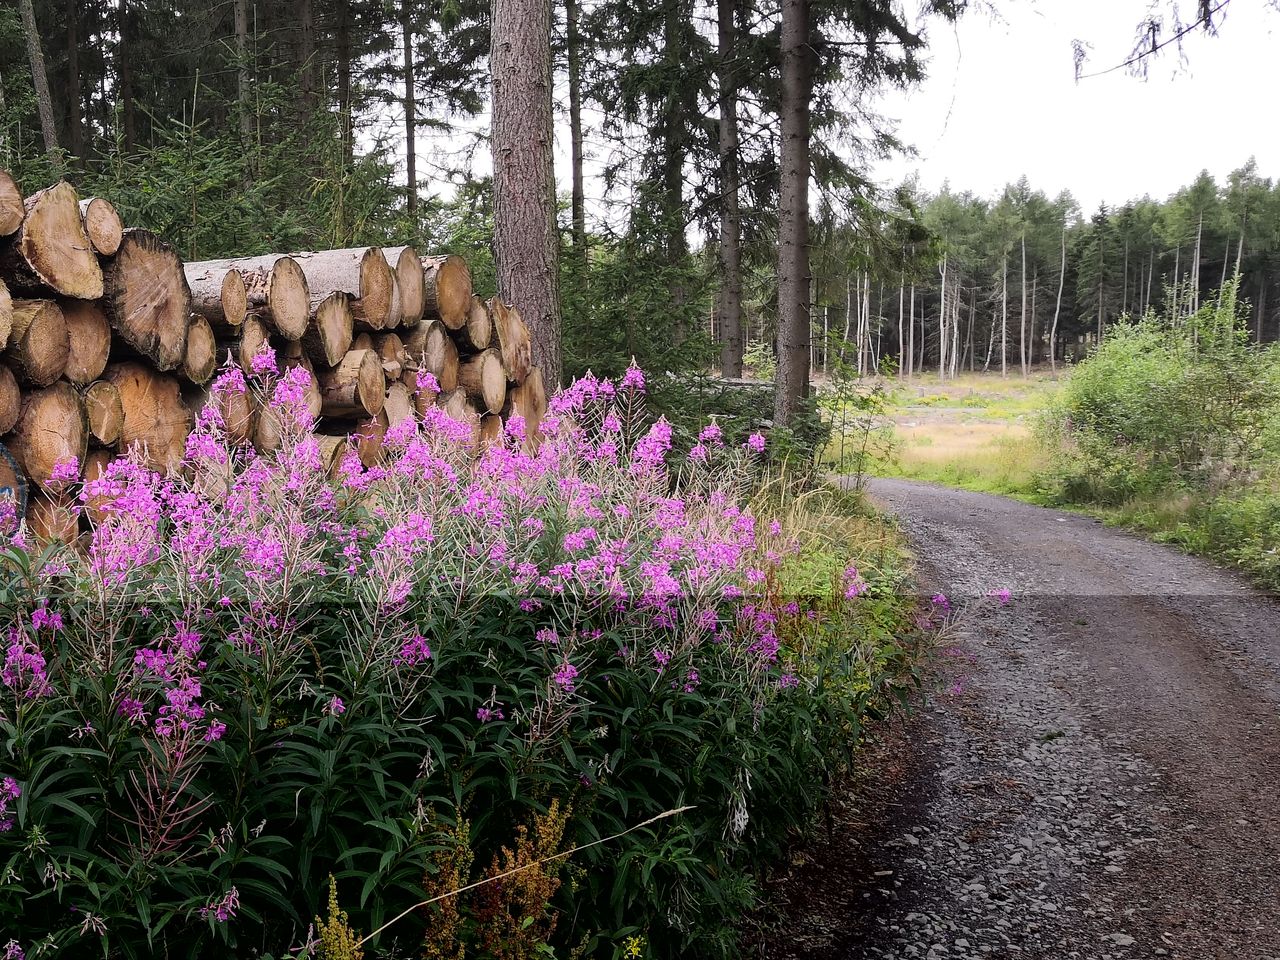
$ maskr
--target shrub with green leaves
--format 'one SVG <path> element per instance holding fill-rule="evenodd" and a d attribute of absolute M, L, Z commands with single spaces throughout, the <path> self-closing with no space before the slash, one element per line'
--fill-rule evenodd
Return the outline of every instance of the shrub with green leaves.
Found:
<path fill-rule="evenodd" d="M 536 449 L 516 417 L 500 443 L 475 451 L 466 428 L 434 409 L 388 433 L 386 461 L 367 471 L 350 451 L 332 479 L 310 428 L 302 382 L 265 354 L 248 380 L 233 368 L 220 378 L 190 440 L 182 472 L 165 478 L 128 459 L 78 490 L 68 469 L 59 505 L 85 513 L 89 531 L 74 548 L 36 545 L 22 526 L 5 532 L 0 603 L 7 621 L 0 694 L 0 942 L 14 956 L 192 957 L 322 955 L 528 957 L 554 950 L 586 956 L 732 955 L 735 919 L 755 895 L 753 875 L 803 827 L 856 744 L 863 719 L 894 701 L 910 678 L 908 651 L 893 638 L 906 601 L 872 570 L 829 567 L 825 586 L 792 591 L 789 569 L 804 552 L 783 521 L 758 517 L 746 506 L 764 437 L 730 443 L 715 423 L 702 428 L 687 454 L 669 465 L 671 426 L 643 417 L 644 378 L 633 368 L 617 383 L 586 378 L 555 398 Z M 228 440 L 218 413 L 225 394 L 248 390 L 273 407 L 285 430 L 279 450 L 261 456 Z M 629 827 L 677 808 L 687 809 L 629 833 Z"/>

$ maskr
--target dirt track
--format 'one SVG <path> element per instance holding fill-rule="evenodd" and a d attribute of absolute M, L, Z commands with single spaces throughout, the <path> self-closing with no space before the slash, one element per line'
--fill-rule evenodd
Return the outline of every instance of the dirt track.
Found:
<path fill-rule="evenodd" d="M 1280 959 L 1280 605 L 1210 565 L 1071 514 L 905 481 L 876 481 L 871 493 L 902 520 L 921 562 L 924 585 L 959 599 L 1007 586 L 1017 599 L 1009 608 L 976 610 L 948 644 L 927 709 L 888 732 L 870 754 L 867 772 L 834 811 L 834 832 L 811 845 L 767 891 L 776 907 L 753 948 L 757 955 L 800 958 L 943 957 Z"/>

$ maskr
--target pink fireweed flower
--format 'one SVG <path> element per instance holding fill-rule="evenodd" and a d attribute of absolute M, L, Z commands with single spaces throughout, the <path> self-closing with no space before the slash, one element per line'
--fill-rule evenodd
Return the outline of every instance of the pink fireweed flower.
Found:
<path fill-rule="evenodd" d="M 951 603 L 944 593 L 938 593 L 931 598 L 931 602 L 934 607 L 940 610 L 945 614 L 951 612 Z"/>
<path fill-rule="evenodd" d="M 324 714 L 334 717 L 341 716 L 346 710 L 345 704 L 341 698 L 336 695 L 332 695 L 323 709 Z"/>
<path fill-rule="evenodd" d="M 643 373 L 633 362 L 628 368 L 621 380 L 618 387 L 623 390 L 630 390 L 639 393 L 644 393 L 646 388 L 645 378 Z"/>
<path fill-rule="evenodd" d="M 789 673 L 784 673 L 779 678 L 776 685 L 781 689 L 793 688 L 799 686 L 799 678 L 793 674 Z"/>
<path fill-rule="evenodd" d="M 37 646 L 20 633 L 17 628 L 10 628 L 4 664 L 0 671 L 0 682 L 24 699 L 35 699 L 52 693 L 46 670 L 47 665 L 45 658 Z"/>
<path fill-rule="evenodd" d="M 717 447 L 723 445 L 723 433 L 720 427 L 716 422 L 712 421 L 700 431 L 698 439 L 700 444 L 704 444 L 710 447 Z"/>
<path fill-rule="evenodd" d="M 415 633 L 405 640 L 400 649 L 393 657 L 393 661 L 396 665 L 409 667 L 421 665 L 431 659 L 432 653 L 426 638 L 419 633 Z"/>
<path fill-rule="evenodd" d="M 592 527 L 585 527 L 565 535 L 563 543 L 565 551 L 574 552 L 585 549 L 590 542 L 598 538 L 597 531 Z"/>
<path fill-rule="evenodd" d="M 50 610 L 43 604 L 32 613 L 31 620 L 32 629 L 39 631 L 46 628 L 55 633 L 61 631 L 64 625 L 60 612 Z"/>
<path fill-rule="evenodd" d="M 534 638 L 539 642 L 548 645 L 558 645 L 560 639 L 556 630 L 549 628 L 542 628 L 537 631 Z"/>
<path fill-rule="evenodd" d="M 18 941 L 14 939 L 10 939 L 5 945 L 3 954 L 0 954 L 0 960 L 25 960 L 25 953 Z"/>
<path fill-rule="evenodd" d="M 233 885 L 220 899 L 210 901 L 207 906 L 201 908 L 200 915 L 202 919 L 207 919 L 212 916 L 217 923 L 225 923 L 235 918 L 239 904 L 238 889 Z"/>
<path fill-rule="evenodd" d="M 521 443 L 527 438 L 527 420 L 520 414 L 512 413 L 508 418 L 504 427 L 504 432 L 509 439 L 517 443 Z"/>
<path fill-rule="evenodd" d="M 419 394 L 425 391 L 437 395 L 442 392 L 439 382 L 435 375 L 427 371 L 418 371 L 415 381 L 415 394 Z"/>
<path fill-rule="evenodd" d="M 132 723 L 146 723 L 146 714 L 143 702 L 133 697 L 123 697 L 116 710 L 117 715 L 125 718 Z"/>
<path fill-rule="evenodd" d="M 845 599 L 854 599 L 867 593 L 870 587 L 862 577 L 856 566 L 851 565 L 843 572 L 844 592 Z"/>
<path fill-rule="evenodd" d="M 0 780 L 0 832 L 7 832 L 13 828 L 14 818 L 9 808 L 22 794 L 21 788 L 13 777 L 7 776 Z"/>
<path fill-rule="evenodd" d="M 703 444 L 699 443 L 691 447 L 689 453 L 689 459 L 696 463 L 702 464 L 707 462 L 709 458 L 709 453 L 707 448 Z"/>
<path fill-rule="evenodd" d="M 1001 606 L 1006 606 L 1011 602 L 1012 596 L 1011 592 L 1009 588 L 1000 588 L 989 592 L 988 596 L 997 600 Z"/>
<path fill-rule="evenodd" d="M 268 345 L 264 345 L 258 353 L 251 359 L 251 372 L 255 375 L 261 376 L 266 375 L 278 375 L 278 370 L 276 354 L 274 349 Z"/>
<path fill-rule="evenodd" d="M 636 443 L 632 456 L 632 473 L 638 473 L 650 471 L 662 465 L 672 445 L 672 427 L 663 416 L 653 424 L 647 434 Z"/>
<path fill-rule="evenodd" d="M 748 439 L 744 444 L 745 448 L 754 453 L 763 453 L 766 448 L 766 438 L 761 434 L 757 432 L 749 435 Z"/>
<path fill-rule="evenodd" d="M 55 464 L 51 472 L 50 483 L 69 483 L 79 480 L 81 471 L 79 459 L 74 456 Z"/>
<path fill-rule="evenodd" d="M 480 722 L 485 723 L 492 721 L 500 721 L 504 719 L 504 715 L 500 704 L 494 704 L 492 707 L 488 706 L 483 706 L 477 709 L 476 716 Z"/>
<path fill-rule="evenodd" d="M 576 685 L 576 679 L 579 675 L 578 669 L 568 661 L 564 661 L 553 674 L 552 681 L 566 693 L 572 693 Z"/>
<path fill-rule="evenodd" d="M 226 724 L 217 720 L 213 720 L 210 724 L 208 729 L 205 734 L 204 738 L 205 742 L 215 742 L 221 740 L 226 730 Z"/>

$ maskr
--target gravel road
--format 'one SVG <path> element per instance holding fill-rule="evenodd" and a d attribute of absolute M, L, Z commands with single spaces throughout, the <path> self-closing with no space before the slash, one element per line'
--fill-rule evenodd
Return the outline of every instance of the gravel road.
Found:
<path fill-rule="evenodd" d="M 866 769 L 832 810 L 829 829 L 765 886 L 772 906 L 751 944 L 754 955 L 776 958 L 1026 957 L 1106 960 L 1148 957 L 1280 960 L 1280 605 L 1213 566 L 1103 526 L 1085 517 L 909 481 L 874 481 L 872 496 L 900 517 L 920 561 L 922 585 L 958 600 L 1008 586 L 1016 600 L 1007 608 L 977 607 L 944 646 L 934 692 L 924 710 L 880 735 L 868 752 Z"/>

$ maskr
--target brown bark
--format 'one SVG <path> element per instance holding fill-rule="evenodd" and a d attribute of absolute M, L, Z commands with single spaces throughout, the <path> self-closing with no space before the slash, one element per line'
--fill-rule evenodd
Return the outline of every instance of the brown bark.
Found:
<path fill-rule="evenodd" d="M 522 317 L 521 312 L 514 307 L 494 297 L 488 304 L 494 327 L 494 333 L 508 380 L 521 383 L 527 375 L 532 363 L 532 351 L 531 334 Z"/>
<path fill-rule="evenodd" d="M 79 200 L 79 208 L 85 233 L 95 252 L 103 256 L 112 256 L 118 251 L 123 235 L 123 224 L 116 208 L 107 200 L 94 197 Z"/>
<path fill-rule="evenodd" d="M 451 330 L 459 330 L 465 323 L 470 309 L 473 292 L 470 271 L 466 261 L 456 256 L 422 257 L 422 265 L 424 269 L 424 315 L 441 321 Z"/>
<path fill-rule="evenodd" d="M 421 322 L 426 305 L 425 276 L 422 262 L 413 246 L 383 248 L 383 252 L 388 264 L 394 269 L 400 300 L 400 326 L 413 327 Z"/>
<path fill-rule="evenodd" d="M 162 473 L 173 472 L 181 463 L 191 425 L 190 413 L 182 400 L 179 381 L 173 377 L 156 371 L 143 362 L 128 361 L 109 365 L 103 377 L 117 387 L 125 417 L 119 440 L 119 447 L 123 453 L 135 448 L 139 450 L 146 465 Z"/>
<path fill-rule="evenodd" d="M 189 263 L 185 265 L 185 276 L 194 279 L 201 290 L 197 312 L 214 322 L 233 327 L 232 319 L 238 311 L 238 292 L 224 287 L 225 282 L 235 286 L 235 280 L 227 281 L 225 275 L 232 270 L 238 272 L 245 286 L 246 310 L 266 322 L 283 337 L 293 340 L 300 339 L 307 329 L 313 299 L 318 301 L 328 294 L 312 291 L 305 272 L 294 257 L 270 254 L 259 257 Z M 220 295 L 230 291 L 232 302 L 223 305 L 221 318 L 213 304 L 215 289 Z"/>
<path fill-rule="evenodd" d="M 99 380 L 89 385 L 84 391 L 83 400 L 90 440 L 104 446 L 113 446 L 119 439 L 123 428 L 124 414 L 120 393 L 115 384 L 105 380 Z"/>
<path fill-rule="evenodd" d="M 389 427 L 389 420 L 385 410 L 379 410 L 376 414 L 358 421 L 351 434 L 358 455 L 364 467 L 371 467 L 377 464 L 382 458 L 384 438 Z"/>
<path fill-rule="evenodd" d="M 174 249 L 146 230 L 132 229 L 126 231 L 118 253 L 108 260 L 104 276 L 104 307 L 112 327 L 127 344 L 149 359 L 161 371 L 173 370 L 181 364 L 186 352 L 187 330 L 191 312 L 191 297 L 181 261 Z"/>
<path fill-rule="evenodd" d="M 380 330 L 397 324 L 400 317 L 392 315 L 395 304 L 395 275 L 380 248 L 368 247 L 315 252 L 304 252 L 291 255 L 301 267 L 313 299 L 317 301 L 334 292 L 344 292 L 350 297 L 353 318 L 364 329 Z"/>
<path fill-rule="evenodd" d="M 488 414 L 481 417 L 479 433 L 479 441 L 482 448 L 501 444 L 503 435 L 503 421 L 500 416 L 493 414 Z"/>
<path fill-rule="evenodd" d="M 81 0 L 66 0 L 65 7 L 66 35 L 66 77 L 65 114 L 68 149 L 72 157 L 84 159 L 84 133 L 81 109 L 81 82 L 79 61 L 80 35 L 80 10 Z"/>
<path fill-rule="evenodd" d="M 207 319 L 215 332 L 224 335 L 237 333 L 248 311 L 248 296 L 246 284 L 238 270 L 213 267 L 208 263 L 186 263 L 183 268 L 192 297 L 191 308 L 193 312 Z"/>
<path fill-rule="evenodd" d="M 298 35 L 298 62 L 300 70 L 300 104 L 305 120 L 316 109 L 318 101 L 318 69 L 315 46 L 315 25 L 312 4 L 312 0 L 296 0 L 295 18 Z"/>
<path fill-rule="evenodd" d="M 69 342 L 66 323 L 62 311 L 53 300 L 20 300 L 14 302 L 12 326 L 4 356 L 20 383 L 40 387 L 49 386 L 62 376 L 66 368 L 69 355 Z"/>
<path fill-rule="evenodd" d="M 90 449 L 85 457 L 82 474 L 86 484 L 100 479 L 105 473 L 110 464 L 115 460 L 116 454 L 112 451 L 104 449 Z M 110 497 L 88 497 L 83 507 L 91 524 L 101 524 L 108 514 L 103 508 L 105 503 L 110 502 Z"/>
<path fill-rule="evenodd" d="M 373 350 L 354 350 L 346 355 L 340 363 L 331 370 L 317 372 L 322 401 L 321 414 L 326 417 L 375 416 L 381 411 L 385 400 L 386 379 L 377 355 Z"/>
<path fill-rule="evenodd" d="M 45 153 L 56 151 L 59 147 L 56 127 L 41 41 L 35 17 L 32 0 L 17 0 L 22 23 L 41 127 Z"/>
<path fill-rule="evenodd" d="M 807 395 L 809 374 L 809 296 L 810 274 L 808 240 L 810 157 L 810 102 L 812 91 L 812 72 L 809 43 L 810 14 L 809 0 L 783 0 L 781 32 L 782 62 L 779 240 L 777 379 L 776 377 L 774 423 L 778 426 L 789 426 L 799 409 L 801 399 Z"/>
<path fill-rule="evenodd" d="M 566 0 L 568 87 L 571 148 L 571 207 L 573 248 L 579 269 L 585 271 L 587 264 L 587 248 L 585 220 L 584 143 L 582 116 L 582 67 L 579 0 Z"/>
<path fill-rule="evenodd" d="M 415 77 L 413 51 L 412 6 L 411 0 L 400 0 L 403 61 L 403 105 L 405 117 L 406 155 L 406 209 L 411 218 L 416 217 L 418 203 L 416 161 L 416 114 Z"/>
<path fill-rule="evenodd" d="M 741 377 L 744 347 L 742 325 L 742 288 L 738 167 L 737 64 L 735 12 L 738 0 L 717 0 L 718 33 L 719 143 L 721 210 L 719 251 L 720 287 L 717 306 L 720 326 L 722 376 L 735 378 Z"/>
<path fill-rule="evenodd" d="M 534 366 L 523 383 L 513 387 L 508 392 L 508 403 L 503 417 L 518 415 L 525 419 L 525 436 L 530 445 L 536 445 L 540 437 L 540 423 L 547 410 L 547 399 L 545 387 L 540 368 Z"/>
<path fill-rule="evenodd" d="M 70 184 L 61 182 L 24 200 L 25 218 L 14 236 L 0 246 L 0 269 L 14 292 L 24 291 L 39 295 L 50 290 L 66 296 L 91 299 L 103 296 L 103 273 L 83 229 L 76 192 Z"/>
<path fill-rule="evenodd" d="M 136 118 L 132 77 L 132 24 L 128 6 L 128 0 L 118 0 L 117 15 L 118 42 L 116 48 L 115 64 L 119 83 L 119 95 L 121 108 L 123 143 L 126 153 L 131 153 L 137 141 Z"/>
<path fill-rule="evenodd" d="M 509 302 L 518 303 L 528 320 L 540 362 L 548 379 L 557 385 L 561 375 L 560 315 L 557 260 L 558 242 L 555 221 L 555 192 L 552 160 L 553 138 L 551 101 L 550 4 L 542 0 L 493 0 L 491 36 L 492 115 L 491 120 L 495 219 L 494 242 L 499 296 Z"/>
<path fill-rule="evenodd" d="M 338 113 L 339 127 L 344 164 L 348 168 L 353 163 L 352 94 L 352 64 L 350 0 L 337 0 L 335 35 Z"/>
<path fill-rule="evenodd" d="M 0 169 L 0 238 L 8 236 L 16 232 L 21 225 L 25 214 L 25 209 L 22 195 L 16 182 L 8 171 Z"/>
<path fill-rule="evenodd" d="M 12 371 L 8 366 L 0 364 L 0 435 L 6 434 L 13 429 L 20 413 L 22 400 L 20 388 Z"/>
<path fill-rule="evenodd" d="M 308 356 L 317 363 L 327 367 L 337 365 L 352 346 L 354 325 L 349 296 L 342 292 L 333 292 L 316 304 L 313 318 L 301 339 L 301 343 Z"/>
<path fill-rule="evenodd" d="M 63 375 L 68 380 L 81 385 L 89 384 L 100 377 L 108 361 L 111 347 L 111 330 L 106 315 L 96 301 L 62 299 L 60 303 L 66 327 L 69 351 Z"/>
<path fill-rule="evenodd" d="M 507 390 L 507 380 L 500 354 L 497 350 L 490 349 L 460 363 L 458 371 L 458 385 L 475 404 L 482 413 L 500 413 L 505 403 Z"/>
<path fill-rule="evenodd" d="M 253 114 L 250 104 L 250 86 L 248 40 L 248 0 L 234 0 L 233 23 L 235 42 L 237 81 L 237 107 L 241 144 L 241 148 L 247 157 L 254 140 L 253 133 Z M 246 183 L 250 179 L 246 176 Z"/>
<path fill-rule="evenodd" d="M 51 386 L 31 392 L 24 397 L 19 417 L 8 443 L 8 448 L 29 480 L 40 487 L 47 488 L 54 468 L 73 459 L 82 462 L 87 449 L 87 434 L 83 404 L 76 390 L 68 383 L 60 382 Z"/>
<path fill-rule="evenodd" d="M 217 368 L 218 356 L 217 344 L 211 327 L 207 319 L 194 313 L 189 324 L 186 349 L 181 370 L 185 379 L 195 384 L 203 384 L 211 380 Z"/>
<path fill-rule="evenodd" d="M 493 324 L 488 307 L 483 299 L 474 295 L 466 321 L 461 328 L 456 331 L 455 336 L 460 349 L 469 352 L 478 352 L 486 349 L 491 345 L 493 334 Z"/>

